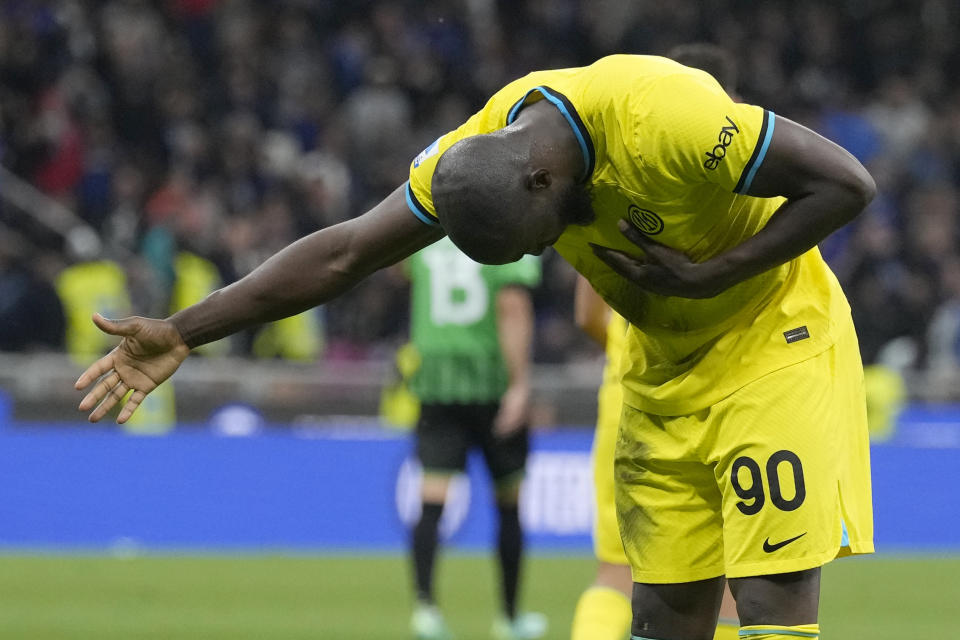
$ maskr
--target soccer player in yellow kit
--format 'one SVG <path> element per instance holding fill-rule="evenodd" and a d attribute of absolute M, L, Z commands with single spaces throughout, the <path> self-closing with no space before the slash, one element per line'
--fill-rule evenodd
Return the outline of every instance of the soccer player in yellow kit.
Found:
<path fill-rule="evenodd" d="M 620 385 L 624 360 L 621 356 L 626 339 L 627 323 L 623 317 L 613 312 L 593 290 L 585 278 L 578 276 L 575 294 L 575 321 L 579 327 L 605 349 L 606 357 L 602 382 L 598 394 L 598 412 L 592 452 L 595 505 L 593 540 L 598 564 L 594 581 L 581 595 L 577 603 L 571 627 L 571 640 L 621 640 L 627 633 L 631 620 L 630 597 L 632 589 L 629 562 L 625 554 L 616 519 L 613 462 L 622 404 Z M 690 43 L 675 47 L 668 52 L 667 57 L 688 66 L 709 72 L 733 99 L 740 101 L 736 91 L 737 69 L 733 57 L 721 47 L 708 43 Z M 725 587 L 714 640 L 737 640 L 739 627 L 735 601 Z"/>
<path fill-rule="evenodd" d="M 862 372 L 848 306 L 838 283 L 816 250 L 816 243 L 857 215 L 875 194 L 873 179 L 849 153 L 805 128 L 760 107 L 734 103 L 710 75 L 659 57 L 616 55 L 582 68 L 535 72 L 508 84 L 462 126 L 438 139 L 412 162 L 409 181 L 364 215 L 303 238 L 272 257 L 252 274 L 165 320 L 95 318 L 100 328 L 125 339 L 78 378 L 78 389 L 96 383 L 79 406 L 95 421 L 124 399 L 118 420 L 124 422 L 149 391 L 174 372 L 191 348 L 252 325 L 293 314 L 333 298 L 376 269 L 392 264 L 445 234 L 471 258 L 484 263 L 507 263 L 552 245 L 630 325 L 626 351 L 630 367 L 623 379 L 624 404 L 615 462 L 617 515 L 634 582 L 632 635 L 635 640 L 707 640 L 712 637 L 725 575 L 736 598 L 742 636 L 763 640 L 818 638 L 819 567 L 839 554 L 872 552 L 872 523 Z"/>

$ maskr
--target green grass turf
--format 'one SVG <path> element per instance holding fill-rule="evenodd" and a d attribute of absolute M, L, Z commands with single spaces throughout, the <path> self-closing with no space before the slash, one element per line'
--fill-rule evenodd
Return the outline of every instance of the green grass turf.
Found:
<path fill-rule="evenodd" d="M 122 558 L 94 555 L 0 555 L 0 638 L 32 640 L 63 639 L 318 639 L 406 639 L 410 603 L 409 574 L 405 558 L 397 556 L 230 555 L 151 555 Z M 891 640 L 909 637 L 944 638 L 955 637 L 960 588 L 960 556 L 916 556 L 845 560 L 828 566 L 824 574 L 821 619 L 824 640 L 857 638 Z M 451 626 L 461 640 L 486 638 L 494 607 L 494 564 L 488 556 L 449 554 L 440 559 L 437 588 Z M 550 638 L 566 639 L 576 597 L 592 576 L 593 560 L 586 556 L 565 557 L 538 555 L 528 560 L 523 602 L 528 609 L 542 611 L 550 617 Z"/>

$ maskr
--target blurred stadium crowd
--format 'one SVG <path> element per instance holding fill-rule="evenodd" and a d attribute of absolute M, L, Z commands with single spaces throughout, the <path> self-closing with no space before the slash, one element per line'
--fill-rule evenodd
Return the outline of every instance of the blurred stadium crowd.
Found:
<path fill-rule="evenodd" d="M 197 0 L 139 1 L 5 0 L 0 6 L 0 164 L 72 210 L 100 236 L 60 237 L 4 198 L 0 180 L 0 350 L 63 349 L 80 352 L 103 348 L 87 330 L 89 311 L 164 315 L 245 274 L 294 238 L 361 213 L 406 180 L 410 160 L 440 134 L 456 126 L 505 82 L 534 69 L 581 65 L 613 52 L 661 54 L 680 42 L 709 41 L 731 50 L 739 65 L 739 94 L 805 124 L 845 146 L 872 170 L 881 193 L 865 214 L 822 246 L 851 299 L 865 361 L 954 370 L 960 357 L 960 82 L 960 5 L 951 0 L 696 1 L 540 0 L 379 1 L 291 0 L 276 2 Z M 271 336 L 248 336 L 223 347 L 237 353 L 309 359 L 324 355 L 339 358 L 380 357 L 404 338 L 406 295 L 399 273 L 387 269 L 322 311 Z M 590 353 L 571 324 L 572 272 L 554 255 L 547 255 L 544 283 L 536 293 L 539 362 L 558 362 Z"/>

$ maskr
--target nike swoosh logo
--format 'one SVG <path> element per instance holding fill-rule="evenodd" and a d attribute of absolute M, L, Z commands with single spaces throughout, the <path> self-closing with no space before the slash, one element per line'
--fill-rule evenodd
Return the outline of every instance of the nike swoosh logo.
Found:
<path fill-rule="evenodd" d="M 781 541 L 777 543 L 771 544 L 768 537 L 763 543 L 763 551 L 767 553 L 772 553 L 806 535 L 806 531 L 794 537 Z"/>

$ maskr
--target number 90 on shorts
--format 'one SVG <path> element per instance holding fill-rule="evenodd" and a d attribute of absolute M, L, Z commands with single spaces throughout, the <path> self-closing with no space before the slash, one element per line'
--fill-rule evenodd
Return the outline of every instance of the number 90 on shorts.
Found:
<path fill-rule="evenodd" d="M 635 581 L 651 583 L 687 582 L 719 576 L 740 577 L 797 571 L 820 566 L 841 554 L 842 529 L 849 531 L 849 547 L 844 553 L 867 553 L 873 550 L 866 417 L 858 352 L 848 344 L 838 344 L 817 356 L 766 375 L 705 410 L 683 416 L 657 416 L 624 405 L 615 459 L 616 503 L 621 534 Z"/>

